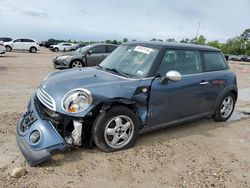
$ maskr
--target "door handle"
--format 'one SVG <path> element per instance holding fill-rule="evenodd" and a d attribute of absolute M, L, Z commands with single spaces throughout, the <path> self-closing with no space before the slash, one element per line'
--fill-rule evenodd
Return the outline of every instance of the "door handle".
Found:
<path fill-rule="evenodd" d="M 210 83 L 207 81 L 203 81 L 198 84 L 203 86 L 204 85 L 208 85 Z"/>

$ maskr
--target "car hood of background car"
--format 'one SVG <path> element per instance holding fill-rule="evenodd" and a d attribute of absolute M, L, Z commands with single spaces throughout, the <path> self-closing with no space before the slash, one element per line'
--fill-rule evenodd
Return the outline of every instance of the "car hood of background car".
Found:
<path fill-rule="evenodd" d="M 53 73 L 42 83 L 40 87 L 48 93 L 52 97 L 53 97 L 56 103 L 56 111 L 62 113 L 66 113 L 61 106 L 61 102 L 64 96 L 70 91 L 74 89 L 81 88 L 87 89 L 91 92 L 94 99 L 92 105 L 94 106 L 101 102 L 109 99 L 118 98 L 125 98 L 129 99 L 132 97 L 140 82 L 140 79 L 128 79 L 124 77 L 107 72 L 103 70 L 98 69 L 95 67 L 88 67 L 90 68 L 72 69 L 61 71 L 57 71 Z"/>

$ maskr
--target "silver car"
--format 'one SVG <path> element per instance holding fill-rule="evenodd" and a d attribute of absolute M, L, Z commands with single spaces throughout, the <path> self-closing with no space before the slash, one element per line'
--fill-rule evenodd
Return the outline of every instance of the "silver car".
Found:
<path fill-rule="evenodd" d="M 75 51 L 63 54 L 54 58 L 53 61 L 54 68 L 58 69 L 73 68 L 78 68 L 91 66 L 95 66 L 102 62 L 117 46 L 115 45 L 102 43 L 98 43 L 96 44 L 90 45 L 82 47 Z"/>

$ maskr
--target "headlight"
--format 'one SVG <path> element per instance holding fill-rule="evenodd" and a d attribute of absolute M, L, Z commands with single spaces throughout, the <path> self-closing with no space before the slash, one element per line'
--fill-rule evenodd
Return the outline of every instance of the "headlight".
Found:
<path fill-rule="evenodd" d="M 56 59 L 61 60 L 62 60 L 72 57 L 70 56 L 60 56 Z"/>
<path fill-rule="evenodd" d="M 89 90 L 78 88 L 80 89 L 76 89 L 72 90 L 65 95 L 62 101 L 62 107 L 66 112 L 73 113 L 77 113 L 82 111 L 89 107 L 91 104 L 93 99 L 91 94 Z"/>

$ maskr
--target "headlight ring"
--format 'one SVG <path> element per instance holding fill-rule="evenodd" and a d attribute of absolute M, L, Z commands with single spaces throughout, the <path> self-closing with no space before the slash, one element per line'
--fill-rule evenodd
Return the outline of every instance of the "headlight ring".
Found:
<path fill-rule="evenodd" d="M 77 88 L 70 91 L 64 96 L 61 104 L 64 111 L 68 113 L 78 113 L 82 111 L 83 111 L 90 106 L 93 100 L 93 98 L 91 93 L 89 90 L 81 88 Z"/>

